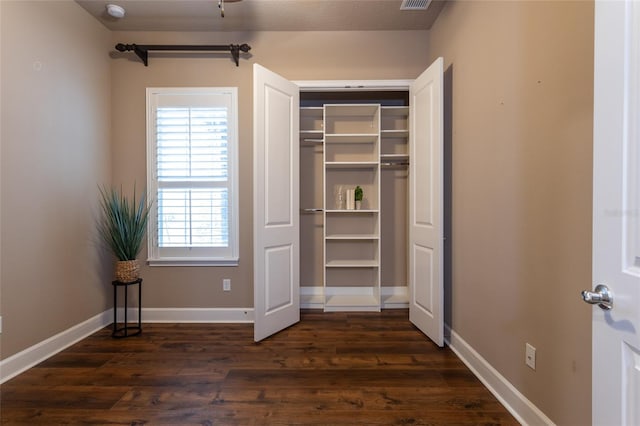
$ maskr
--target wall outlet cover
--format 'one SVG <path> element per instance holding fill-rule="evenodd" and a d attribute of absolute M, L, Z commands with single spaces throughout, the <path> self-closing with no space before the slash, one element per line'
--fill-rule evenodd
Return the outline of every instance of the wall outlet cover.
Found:
<path fill-rule="evenodd" d="M 528 343 L 526 343 L 525 358 L 525 364 L 534 370 L 536 369 L 536 348 L 531 345 Z"/>

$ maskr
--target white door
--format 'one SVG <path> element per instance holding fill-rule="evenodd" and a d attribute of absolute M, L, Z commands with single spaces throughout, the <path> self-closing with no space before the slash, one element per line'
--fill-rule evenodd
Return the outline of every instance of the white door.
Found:
<path fill-rule="evenodd" d="M 254 340 L 259 341 L 299 321 L 300 315 L 299 285 L 299 87 L 256 63 L 254 69 L 254 249 Z"/>
<path fill-rule="evenodd" d="M 409 265 L 410 321 L 437 344 L 443 346 L 444 323 L 443 312 L 443 59 L 439 58 L 410 85 L 410 136 L 409 153 L 410 157 L 409 204 Z"/>
<path fill-rule="evenodd" d="M 594 425 L 640 425 L 640 1 L 619 2 L 597 1 L 595 8 L 594 109 L 593 282 L 607 286 L 612 293 L 613 305 L 611 311 L 593 306 L 592 329 L 593 364 L 592 369 L 592 419 Z M 594 289 L 582 295 L 593 303 L 606 298 Z"/>

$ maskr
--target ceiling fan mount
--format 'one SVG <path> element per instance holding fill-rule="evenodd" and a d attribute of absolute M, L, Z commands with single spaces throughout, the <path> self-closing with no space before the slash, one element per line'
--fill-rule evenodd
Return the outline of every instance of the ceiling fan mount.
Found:
<path fill-rule="evenodd" d="M 218 0 L 218 6 L 220 10 L 221 16 L 223 18 L 225 17 L 224 4 L 227 3 L 233 3 L 241 1 L 242 0 Z"/>

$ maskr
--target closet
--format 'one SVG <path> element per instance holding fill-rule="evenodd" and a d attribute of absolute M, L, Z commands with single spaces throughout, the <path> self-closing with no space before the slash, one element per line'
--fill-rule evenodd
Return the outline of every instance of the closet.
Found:
<path fill-rule="evenodd" d="M 326 311 L 378 311 L 384 307 L 408 307 L 407 266 L 408 230 L 407 226 L 408 204 L 407 200 L 409 156 L 408 152 L 409 120 L 408 91 L 352 91 L 302 92 L 300 104 L 300 263 L 301 307 L 322 308 Z M 360 206 L 353 206 L 353 190 L 359 186 L 364 194 Z"/>
<path fill-rule="evenodd" d="M 254 63 L 253 241 L 254 339 L 259 341 L 299 321 L 301 307 L 316 307 L 331 311 L 377 311 L 382 308 L 409 305 L 409 320 L 439 345 L 443 345 L 443 172 L 443 59 L 439 58 L 413 81 L 366 81 L 358 88 L 385 93 L 392 88 L 402 91 L 409 102 L 394 104 L 386 99 L 358 99 L 361 90 L 343 91 L 349 82 L 293 82 L 259 65 Z M 360 209 L 347 208 L 344 195 L 359 186 L 364 192 Z M 359 93 L 351 98 L 336 99 L 331 96 L 317 95 L 337 88 L 346 93 Z M 307 104 L 307 92 L 314 92 L 315 100 Z"/>

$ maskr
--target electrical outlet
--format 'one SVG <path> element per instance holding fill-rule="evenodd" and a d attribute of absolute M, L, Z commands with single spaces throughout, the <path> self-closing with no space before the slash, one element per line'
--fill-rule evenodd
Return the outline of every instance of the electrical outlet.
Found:
<path fill-rule="evenodd" d="M 223 279 L 223 291 L 231 291 L 231 280 L 229 279 Z"/>
<path fill-rule="evenodd" d="M 531 345 L 528 343 L 526 343 L 525 356 L 525 362 L 527 366 L 534 370 L 536 369 L 536 348 Z"/>

